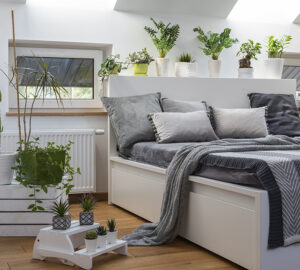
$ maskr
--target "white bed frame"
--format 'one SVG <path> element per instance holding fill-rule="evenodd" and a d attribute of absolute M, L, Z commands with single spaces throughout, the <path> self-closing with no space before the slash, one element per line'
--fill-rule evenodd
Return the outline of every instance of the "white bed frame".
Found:
<path fill-rule="evenodd" d="M 287 247 L 270 250 L 267 248 L 269 221 L 269 208 L 267 192 L 263 190 L 231 184 L 211 179 L 195 176 L 189 176 L 190 190 L 186 214 L 181 227 L 180 235 L 193 242 L 248 269 L 263 270 L 300 270 L 300 244 L 295 244 Z M 295 94 L 296 84 L 295 80 L 251 79 L 232 79 L 184 78 L 144 77 L 127 77 L 111 77 L 109 84 L 109 97 L 138 95 L 155 92 L 161 92 L 164 97 L 180 100 L 205 100 L 210 105 L 226 108 L 244 108 L 249 107 L 247 94 L 251 92 Z M 130 161 L 118 157 L 116 150 L 116 143 L 114 135 L 109 124 L 109 203 L 115 204 L 150 221 L 154 222 L 159 219 L 162 198 L 165 186 L 165 169 Z"/>

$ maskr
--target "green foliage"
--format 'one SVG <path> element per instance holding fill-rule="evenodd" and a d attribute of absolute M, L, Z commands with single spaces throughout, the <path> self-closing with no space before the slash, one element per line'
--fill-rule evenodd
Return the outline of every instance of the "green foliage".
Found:
<path fill-rule="evenodd" d="M 191 63 L 195 62 L 194 58 L 193 60 L 190 54 L 188 53 L 183 53 L 179 56 L 178 61 L 179 62 L 186 62 Z"/>
<path fill-rule="evenodd" d="M 154 60 L 150 54 L 148 53 L 146 48 L 145 48 L 140 51 L 131 53 L 127 58 L 125 62 L 127 65 L 127 66 L 131 64 L 149 64 Z"/>
<path fill-rule="evenodd" d="M 241 55 L 245 58 L 252 59 L 258 60 L 257 59 L 256 55 L 261 53 L 261 49 L 262 47 L 260 43 L 254 43 L 254 41 L 249 39 L 248 42 L 242 43 L 239 50 L 236 55 L 238 56 Z"/>
<path fill-rule="evenodd" d="M 122 63 L 120 62 L 118 62 L 115 60 L 120 58 L 120 55 L 118 54 L 116 55 L 112 55 L 108 56 L 105 60 L 101 65 L 101 67 L 98 73 L 98 75 L 101 79 L 101 81 L 103 81 L 109 77 L 113 72 L 117 71 L 118 73 L 121 72 L 122 67 Z"/>
<path fill-rule="evenodd" d="M 97 239 L 98 236 L 96 232 L 94 231 L 88 231 L 86 234 L 85 239 L 89 240 L 93 240 Z"/>
<path fill-rule="evenodd" d="M 55 201 L 50 209 L 50 211 L 54 214 L 58 216 L 63 217 L 66 215 L 69 210 L 69 204 L 67 200 L 63 201 L 61 198 L 59 202 Z"/>
<path fill-rule="evenodd" d="M 200 27 L 197 28 L 194 28 L 193 31 L 198 33 L 197 37 L 199 41 L 200 41 L 202 45 L 200 48 L 204 53 L 204 54 L 209 56 L 211 55 L 213 60 L 218 60 L 220 54 L 223 50 L 224 48 L 228 48 L 232 47 L 232 45 L 238 42 L 238 39 L 235 39 L 230 37 L 231 29 L 229 28 L 225 28 L 221 34 L 217 33 L 212 33 L 210 30 L 206 35 Z"/>
<path fill-rule="evenodd" d="M 107 235 L 107 229 L 103 226 L 99 226 L 97 229 L 97 234 L 101 236 Z"/>
<path fill-rule="evenodd" d="M 88 212 L 92 211 L 96 202 L 95 198 L 91 195 L 90 194 L 87 194 L 83 195 L 80 202 L 83 212 Z"/>
<path fill-rule="evenodd" d="M 179 36 L 180 28 L 178 24 L 172 26 L 169 22 L 166 26 L 162 21 L 158 22 L 156 22 L 152 17 L 151 20 L 155 26 L 155 29 L 152 28 L 147 26 L 144 27 L 145 30 L 150 36 L 159 53 L 161 58 L 164 58 L 171 49 L 173 48 L 178 37 Z"/>
<path fill-rule="evenodd" d="M 111 218 L 113 219 L 108 220 L 110 219 L 107 220 L 107 225 L 109 232 L 114 232 L 115 230 L 116 224 L 115 219 Z"/>
<path fill-rule="evenodd" d="M 288 46 L 290 43 L 292 39 L 292 36 L 288 35 L 284 35 L 281 39 L 277 39 L 272 35 L 270 36 L 269 36 L 266 42 L 267 51 L 269 58 L 281 58 L 282 55 L 284 51 Z"/>
<path fill-rule="evenodd" d="M 57 145 L 53 142 L 48 142 L 47 147 L 39 147 L 39 138 L 36 138 L 35 141 L 30 141 L 26 143 L 26 148 L 22 149 L 20 146 L 17 151 L 16 166 L 12 168 L 16 171 L 16 181 L 17 181 L 24 186 L 32 189 L 32 193 L 28 196 L 35 202 L 27 207 L 34 212 L 37 211 L 42 211 L 46 210 L 42 206 L 42 201 L 36 198 L 38 192 L 43 191 L 47 193 L 49 187 L 55 187 L 59 190 L 63 190 L 67 196 L 74 186 L 72 182 L 75 174 L 81 174 L 80 169 L 75 170 L 70 164 L 71 158 L 70 153 L 72 142 L 70 142 L 66 145 Z"/>

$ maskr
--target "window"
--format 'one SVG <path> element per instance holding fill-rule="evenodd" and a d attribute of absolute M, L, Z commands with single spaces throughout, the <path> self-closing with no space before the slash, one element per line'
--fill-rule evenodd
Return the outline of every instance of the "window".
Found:
<path fill-rule="evenodd" d="M 40 61 L 42 61 L 46 64 L 49 71 L 52 75 L 56 77 L 63 87 L 68 90 L 68 93 L 63 95 L 64 104 L 64 108 L 80 109 L 87 108 L 89 109 L 102 107 L 100 99 L 100 93 L 101 83 L 97 73 L 102 61 L 102 50 L 86 49 L 45 48 L 23 47 L 17 46 L 17 66 L 21 70 L 19 78 L 19 85 L 20 93 L 24 93 L 26 84 L 28 93 L 34 93 L 34 86 L 32 82 L 34 81 L 34 76 L 32 71 L 37 69 Z M 50 94 L 42 99 L 36 101 L 35 106 L 38 109 L 53 109 L 58 108 L 54 97 Z M 12 90 L 9 98 L 10 102 L 10 109 L 16 109 L 16 92 Z M 9 54 L 10 67 L 13 60 L 13 51 L 10 47 Z M 24 101 L 20 95 L 20 105 L 24 104 Z"/>

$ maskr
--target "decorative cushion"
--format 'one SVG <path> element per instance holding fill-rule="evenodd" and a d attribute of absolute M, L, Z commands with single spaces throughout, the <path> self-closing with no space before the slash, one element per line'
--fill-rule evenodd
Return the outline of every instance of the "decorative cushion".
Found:
<path fill-rule="evenodd" d="M 176 113 L 167 112 L 161 113 L 157 113 L 149 114 L 149 120 L 151 121 L 156 137 L 156 141 L 159 143 L 184 142 L 197 142 L 210 141 L 218 139 L 212 127 L 206 111 L 196 111 L 198 112 Z"/>
<path fill-rule="evenodd" d="M 248 95 L 250 100 L 251 107 L 255 108 L 263 106 L 268 106 L 267 123 L 270 134 L 279 135 L 296 136 L 300 136 L 300 120 L 297 108 L 295 101 L 294 95 L 278 94 L 268 94 L 256 93 L 252 93 Z"/>
<path fill-rule="evenodd" d="M 182 101 L 174 100 L 166 98 L 162 98 L 161 101 L 162 108 L 164 112 L 182 112 L 182 113 L 186 112 L 203 111 L 207 110 L 206 102 L 202 101 L 203 102 L 195 101 Z"/>
<path fill-rule="evenodd" d="M 266 108 L 264 107 L 253 109 L 232 109 L 212 108 L 211 106 L 211 113 L 216 134 L 220 138 L 255 138 L 264 137 L 268 135 L 268 131 L 265 116 L 266 112 Z"/>
<path fill-rule="evenodd" d="M 116 136 L 120 155 L 127 157 L 128 156 L 130 147 L 135 143 L 141 141 L 154 141 L 155 139 L 154 133 L 152 127 L 147 118 L 148 114 L 162 111 L 160 103 L 160 93 L 150 94 L 137 96 L 119 97 L 102 97 L 101 99 L 109 115 L 112 127 Z"/>

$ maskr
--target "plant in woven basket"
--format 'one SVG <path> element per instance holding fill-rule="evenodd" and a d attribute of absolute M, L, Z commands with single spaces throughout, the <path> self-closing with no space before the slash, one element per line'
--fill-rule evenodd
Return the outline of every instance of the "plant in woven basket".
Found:
<path fill-rule="evenodd" d="M 53 221 L 52 223 L 53 229 L 61 230 L 65 230 L 69 228 L 71 225 L 71 219 L 70 215 L 68 215 L 69 208 L 69 204 L 67 200 L 60 199 L 60 201 L 55 201 L 49 210 L 56 216 L 53 217 Z"/>
<path fill-rule="evenodd" d="M 96 202 L 95 198 L 91 195 L 90 194 L 86 194 L 82 196 L 80 203 L 81 207 L 83 211 L 81 212 L 80 213 L 80 225 L 92 225 L 94 222 L 94 214 L 92 211 L 94 207 Z"/>

